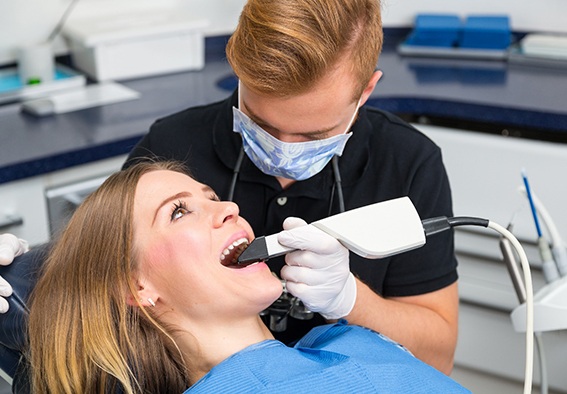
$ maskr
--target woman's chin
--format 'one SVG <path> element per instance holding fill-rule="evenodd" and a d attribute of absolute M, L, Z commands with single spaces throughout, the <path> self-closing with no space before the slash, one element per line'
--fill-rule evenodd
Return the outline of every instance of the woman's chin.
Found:
<path fill-rule="evenodd" d="M 274 280 L 270 280 L 262 289 L 262 294 L 261 298 L 265 301 L 264 309 L 268 307 L 274 303 L 281 295 L 283 291 L 283 287 L 281 281 L 273 275 Z"/>

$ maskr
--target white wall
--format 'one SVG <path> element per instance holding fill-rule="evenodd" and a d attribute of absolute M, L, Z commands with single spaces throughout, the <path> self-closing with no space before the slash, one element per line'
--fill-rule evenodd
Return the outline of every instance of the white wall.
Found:
<path fill-rule="evenodd" d="M 540 0 L 536 1 L 520 0 L 382 0 L 384 27 L 392 27 L 411 26 L 416 13 L 435 12 L 455 13 L 463 16 L 476 13 L 505 14 L 510 15 L 513 29 L 517 31 L 539 31 L 567 33 L 567 24 L 563 23 L 567 10 L 567 0 Z M 0 0 L 0 65 L 7 64 L 15 61 L 17 48 L 23 45 L 36 43 L 45 40 L 71 0 Z M 236 25 L 239 13 L 245 0 L 80 0 L 69 19 L 90 15 L 114 13 L 128 13 L 145 9 L 178 7 L 191 12 L 197 17 L 209 19 L 210 25 L 206 31 L 207 35 L 229 34 Z M 56 46 L 56 53 L 65 53 L 67 49 L 63 41 L 58 39 Z"/>
<path fill-rule="evenodd" d="M 454 13 L 463 16 L 473 14 L 505 14 L 510 16 L 513 30 L 518 31 L 538 31 L 567 33 L 567 24 L 565 24 L 565 16 L 567 12 L 567 0 L 561 0 L 443 0 L 383 0 L 383 21 L 385 26 L 394 27 L 411 25 L 414 17 L 418 13 Z"/>
<path fill-rule="evenodd" d="M 0 0 L 0 65 L 14 63 L 17 56 L 18 47 L 42 42 L 48 37 L 69 4 L 71 0 Z M 188 11 L 197 18 L 203 18 L 209 20 L 209 26 L 204 32 L 209 36 L 228 34 L 234 30 L 241 10 L 245 0 L 79 0 L 70 15 L 69 20 L 90 16 L 124 14 L 148 10 L 177 8 Z M 67 47 L 64 41 L 60 38 L 55 41 L 55 50 L 57 54 L 67 53 Z"/>

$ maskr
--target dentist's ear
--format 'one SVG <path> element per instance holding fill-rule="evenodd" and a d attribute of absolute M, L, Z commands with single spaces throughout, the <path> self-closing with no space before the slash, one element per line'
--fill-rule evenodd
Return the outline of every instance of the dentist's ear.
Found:
<path fill-rule="evenodd" d="M 371 77 L 362 93 L 360 102 L 360 106 L 364 105 L 374 90 L 378 82 L 381 78 L 383 76 L 383 72 L 380 70 L 376 70 Z"/>

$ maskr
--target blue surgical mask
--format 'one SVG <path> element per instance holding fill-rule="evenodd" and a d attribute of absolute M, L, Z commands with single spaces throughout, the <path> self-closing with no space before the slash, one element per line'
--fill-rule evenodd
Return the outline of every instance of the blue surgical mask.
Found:
<path fill-rule="evenodd" d="M 265 174 L 299 181 L 307 179 L 319 173 L 335 155 L 341 156 L 348 139 L 352 136 L 352 132 L 348 132 L 356 116 L 358 109 L 358 102 L 357 109 L 344 133 L 326 139 L 291 143 L 281 141 L 271 135 L 260 127 L 245 114 L 237 108 L 233 106 L 233 115 L 234 119 L 233 128 L 234 132 L 241 134 L 243 142 L 243 149 L 252 162 Z"/>

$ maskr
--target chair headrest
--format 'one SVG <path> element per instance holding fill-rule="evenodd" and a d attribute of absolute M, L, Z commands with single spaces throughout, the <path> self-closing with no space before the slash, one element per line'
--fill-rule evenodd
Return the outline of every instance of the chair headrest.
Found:
<path fill-rule="evenodd" d="M 30 251 L 16 258 L 13 263 L 7 266 L 0 266 L 0 275 L 10 283 L 13 289 L 13 294 L 8 298 L 9 308 L 8 312 L 0 315 L 0 368 L 12 377 L 16 370 L 19 356 L 25 349 L 27 342 L 27 323 L 28 309 L 26 304 L 35 285 L 40 271 L 48 251 L 49 245 L 47 244 L 34 248 Z"/>

